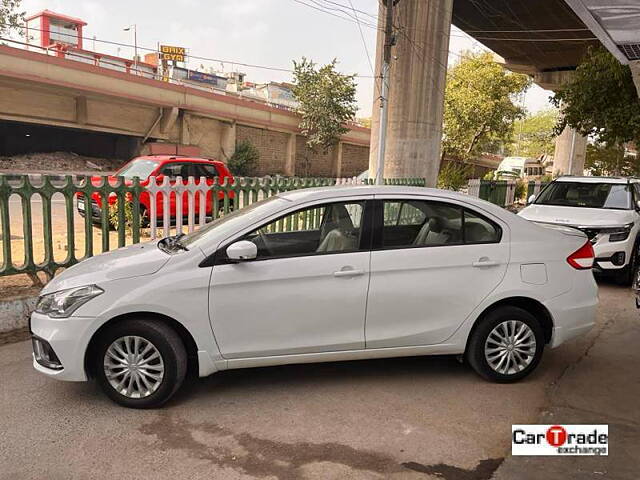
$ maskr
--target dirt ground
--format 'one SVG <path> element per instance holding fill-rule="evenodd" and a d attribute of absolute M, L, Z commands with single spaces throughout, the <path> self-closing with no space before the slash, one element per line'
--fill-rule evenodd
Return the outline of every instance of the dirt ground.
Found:
<path fill-rule="evenodd" d="M 125 163 L 119 159 L 110 159 L 84 156 L 76 154 L 72 152 L 54 152 L 50 153 L 38 153 L 9 156 L 0 156 L 0 173 L 24 174 L 29 173 L 57 173 L 81 174 L 95 172 L 100 172 L 104 173 L 111 172 L 116 170 Z"/>

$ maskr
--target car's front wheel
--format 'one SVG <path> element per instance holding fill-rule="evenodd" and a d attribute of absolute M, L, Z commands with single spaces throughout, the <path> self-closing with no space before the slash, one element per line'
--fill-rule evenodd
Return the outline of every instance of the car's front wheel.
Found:
<path fill-rule="evenodd" d="M 122 320 L 110 328 L 100 336 L 94 357 L 94 369 L 97 380 L 104 392 L 113 400 L 121 405 L 131 408 L 151 408 L 160 406 L 172 397 L 181 385 L 186 375 L 187 357 L 184 345 L 178 334 L 166 324 L 150 319 Z"/>
<path fill-rule="evenodd" d="M 492 311 L 483 318 L 481 322 L 473 332 L 468 344 L 466 356 L 470 364 L 478 374 L 488 380 L 501 383 L 513 382 L 522 379 L 534 370 L 540 361 L 544 348 L 544 335 L 539 322 L 535 317 L 523 309 L 512 306 L 503 306 Z"/>

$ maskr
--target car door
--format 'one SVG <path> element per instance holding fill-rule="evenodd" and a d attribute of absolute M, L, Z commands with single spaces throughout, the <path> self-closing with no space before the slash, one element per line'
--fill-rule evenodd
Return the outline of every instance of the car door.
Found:
<path fill-rule="evenodd" d="M 376 200 L 370 282 L 365 333 L 367 348 L 395 347 L 439 344 L 449 338 L 471 312 L 501 281 L 506 271 L 509 256 L 508 227 L 485 213 L 455 202 L 396 197 Z"/>
<path fill-rule="evenodd" d="M 210 285 L 210 318 L 216 340 L 223 356 L 228 359 L 363 349 L 366 299 L 369 278 L 370 230 L 365 224 L 366 198 L 360 197 L 327 203 L 315 203 L 268 221 L 226 242 L 217 252 Z M 230 264 L 225 253 L 227 245 L 239 240 L 250 240 L 258 246 L 258 255 L 255 260 Z"/>

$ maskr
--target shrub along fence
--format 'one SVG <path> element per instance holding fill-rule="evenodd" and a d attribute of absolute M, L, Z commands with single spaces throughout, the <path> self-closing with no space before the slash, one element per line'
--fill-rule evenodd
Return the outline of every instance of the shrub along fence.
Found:
<path fill-rule="evenodd" d="M 154 238 L 196 229 L 207 221 L 281 192 L 306 188 L 342 184 L 361 183 L 354 179 L 312 178 L 241 178 L 231 183 L 202 178 L 183 180 L 179 177 L 172 181 L 165 177 L 163 184 L 157 184 L 154 177 L 142 185 L 138 179 L 128 180 L 121 178 L 112 184 L 106 176 L 98 183 L 85 176 L 42 176 L 34 179 L 27 175 L 0 175 L 0 276 L 24 273 L 30 275 L 35 281 L 37 272 L 44 272 L 50 279 L 58 269 L 68 267 L 95 254 L 139 242 L 141 237 Z M 385 184 L 398 185 L 425 186 L 424 178 L 388 179 Z"/>

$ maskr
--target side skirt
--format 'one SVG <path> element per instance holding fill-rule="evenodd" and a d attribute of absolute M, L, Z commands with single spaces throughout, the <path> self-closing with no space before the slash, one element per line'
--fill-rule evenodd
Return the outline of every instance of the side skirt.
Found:
<path fill-rule="evenodd" d="M 327 362 L 361 360 L 383 358 L 435 355 L 455 355 L 464 353 L 464 345 L 452 344 L 440 344 L 436 345 L 369 349 L 329 352 L 285 355 L 231 359 L 226 361 L 226 369 L 234 369 L 291 364 L 318 363 Z"/>

